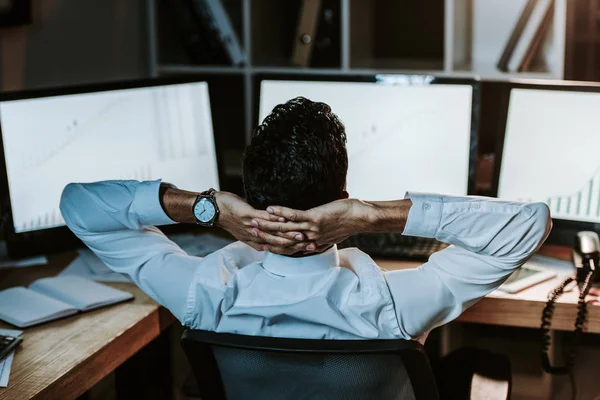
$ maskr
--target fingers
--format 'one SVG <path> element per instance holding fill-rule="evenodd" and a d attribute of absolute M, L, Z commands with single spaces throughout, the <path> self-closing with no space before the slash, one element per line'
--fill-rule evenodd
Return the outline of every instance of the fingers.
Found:
<path fill-rule="evenodd" d="M 258 218 L 266 220 L 269 220 L 273 215 L 269 213 L 266 211 L 257 210 L 253 210 L 253 211 L 250 216 L 253 219 Z"/>
<path fill-rule="evenodd" d="M 278 217 L 282 217 L 289 221 L 305 221 L 309 220 L 309 213 L 306 211 L 297 210 L 285 207 L 277 206 L 270 206 L 267 208 L 267 212 L 274 215 Z"/>
<path fill-rule="evenodd" d="M 303 234 L 299 233 L 295 233 L 294 237 L 290 238 L 285 235 L 278 236 L 278 235 L 265 232 L 256 228 L 252 229 L 252 235 L 260 241 L 264 242 L 267 246 L 268 245 L 283 247 L 291 247 L 303 242 L 299 238 L 305 239 Z M 305 243 L 302 245 L 304 248 L 312 244 L 314 247 L 314 243 Z"/>
<path fill-rule="evenodd" d="M 301 232 L 297 232 L 294 231 L 290 232 L 270 232 L 271 234 L 282 237 L 287 238 L 291 240 L 297 241 L 297 242 L 306 240 L 306 235 Z"/>
<path fill-rule="evenodd" d="M 250 241 L 244 241 L 244 243 L 245 243 L 254 249 L 258 251 L 263 251 L 264 249 L 264 245 L 256 242 Z"/>
<path fill-rule="evenodd" d="M 259 228 L 263 231 L 278 232 L 293 232 L 310 230 L 311 224 L 307 222 L 303 222 L 299 223 L 295 222 L 276 222 L 257 218 L 252 220 L 252 225 Z"/>
<path fill-rule="evenodd" d="M 313 243 L 312 245 L 309 245 L 302 249 L 301 253 L 304 255 L 318 254 L 328 249 L 328 248 L 332 246 L 329 244 L 316 247 Z"/>
<path fill-rule="evenodd" d="M 298 243 L 294 245 L 289 247 L 284 247 L 269 245 L 264 245 L 265 250 L 266 250 L 272 253 L 286 255 L 290 255 L 295 254 L 300 252 L 304 252 L 306 247 L 306 243 Z"/>
<path fill-rule="evenodd" d="M 284 222 L 288 221 L 283 217 L 280 217 L 274 214 L 268 214 L 268 218 L 264 218 L 269 220 L 271 221 Z"/>

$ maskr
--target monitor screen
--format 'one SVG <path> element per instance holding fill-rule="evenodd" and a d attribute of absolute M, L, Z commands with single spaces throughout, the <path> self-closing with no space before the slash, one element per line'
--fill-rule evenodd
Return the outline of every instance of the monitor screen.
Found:
<path fill-rule="evenodd" d="M 302 96 L 314 101 L 327 103 L 344 124 L 346 129 L 349 161 L 347 188 L 350 196 L 370 200 L 390 200 L 404 198 L 406 191 L 433 192 L 456 195 L 466 195 L 468 190 L 471 137 L 473 86 L 468 84 L 402 85 L 393 85 L 370 82 L 264 81 L 261 84 L 259 117 L 261 121 L 269 114 L 276 105 L 298 96 Z"/>
<path fill-rule="evenodd" d="M 511 89 L 498 188 L 498 197 L 509 200 L 545 202 L 549 207 L 553 218 L 565 220 L 596 223 L 600 222 L 600 158 L 597 151 L 600 146 L 600 136 L 597 131 L 600 124 L 600 93 L 558 90 Z"/>
<path fill-rule="evenodd" d="M 20 233 L 62 226 L 64 221 L 59 210 L 60 194 L 69 182 L 87 182 L 117 179 L 149 180 L 160 178 L 186 190 L 199 191 L 218 186 L 218 172 L 215 151 L 207 82 L 188 83 L 32 98 L 0 102 L 0 120 L 14 231 Z"/>

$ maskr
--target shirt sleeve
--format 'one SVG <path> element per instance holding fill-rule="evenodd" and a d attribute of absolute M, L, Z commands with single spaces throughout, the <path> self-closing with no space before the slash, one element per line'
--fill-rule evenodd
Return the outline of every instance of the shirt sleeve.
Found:
<path fill-rule="evenodd" d="M 160 304 L 169 309 L 178 320 L 183 321 L 186 309 L 189 288 L 195 269 L 203 259 L 188 255 L 154 226 L 174 223 L 165 213 L 160 204 L 159 197 L 160 180 L 143 182 L 133 181 L 108 181 L 82 184 L 76 183 L 69 184 L 64 190 L 61 199 L 60 208 L 67 225 L 108 267 L 117 272 L 126 274 L 147 294 Z"/>
<path fill-rule="evenodd" d="M 540 247 L 551 229 L 551 221 L 548 207 L 543 203 L 518 203 L 480 197 L 459 197 L 412 193 L 407 195 L 413 201 L 403 235 L 432 238 L 453 245 L 432 255 L 427 263 L 414 269 L 385 272 L 385 277 L 393 299 L 400 330 L 405 338 L 415 338 L 432 329 L 456 318 L 466 309 L 483 297 L 497 288 Z"/>

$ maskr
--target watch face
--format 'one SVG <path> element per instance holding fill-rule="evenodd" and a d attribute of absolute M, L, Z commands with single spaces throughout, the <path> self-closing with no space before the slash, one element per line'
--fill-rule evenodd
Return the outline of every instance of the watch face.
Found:
<path fill-rule="evenodd" d="M 196 204 L 194 208 L 194 214 L 198 221 L 206 223 L 211 221 L 215 215 L 215 208 L 213 204 L 209 199 L 205 198 L 201 198 Z"/>

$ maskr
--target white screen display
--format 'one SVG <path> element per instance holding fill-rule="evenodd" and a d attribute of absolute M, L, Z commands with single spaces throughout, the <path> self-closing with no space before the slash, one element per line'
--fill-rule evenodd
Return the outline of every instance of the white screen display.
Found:
<path fill-rule="evenodd" d="M 472 85 L 393 86 L 373 83 L 278 81 L 262 81 L 259 116 L 261 121 L 278 105 L 298 96 L 302 96 L 314 101 L 327 103 L 344 124 L 346 129 L 349 166 L 347 181 L 347 190 L 351 196 L 367 200 L 389 200 L 402 199 L 407 191 L 441 193 L 455 195 L 466 195 L 468 188 L 471 130 Z"/>
<path fill-rule="evenodd" d="M 545 202 L 550 207 L 552 218 L 589 222 L 600 222 L 600 159 L 598 151 L 600 144 L 600 136 L 598 132 L 600 125 L 600 93 L 522 89 L 511 90 L 498 190 L 498 197 L 510 200 Z"/>
<path fill-rule="evenodd" d="M 0 103 L 0 119 L 15 232 L 24 232 L 65 225 L 59 210 L 60 195 L 67 183 L 119 179 L 149 180 L 161 178 L 185 190 L 200 191 L 213 187 L 218 188 L 218 175 L 207 82 L 190 83 L 10 101 Z"/>

